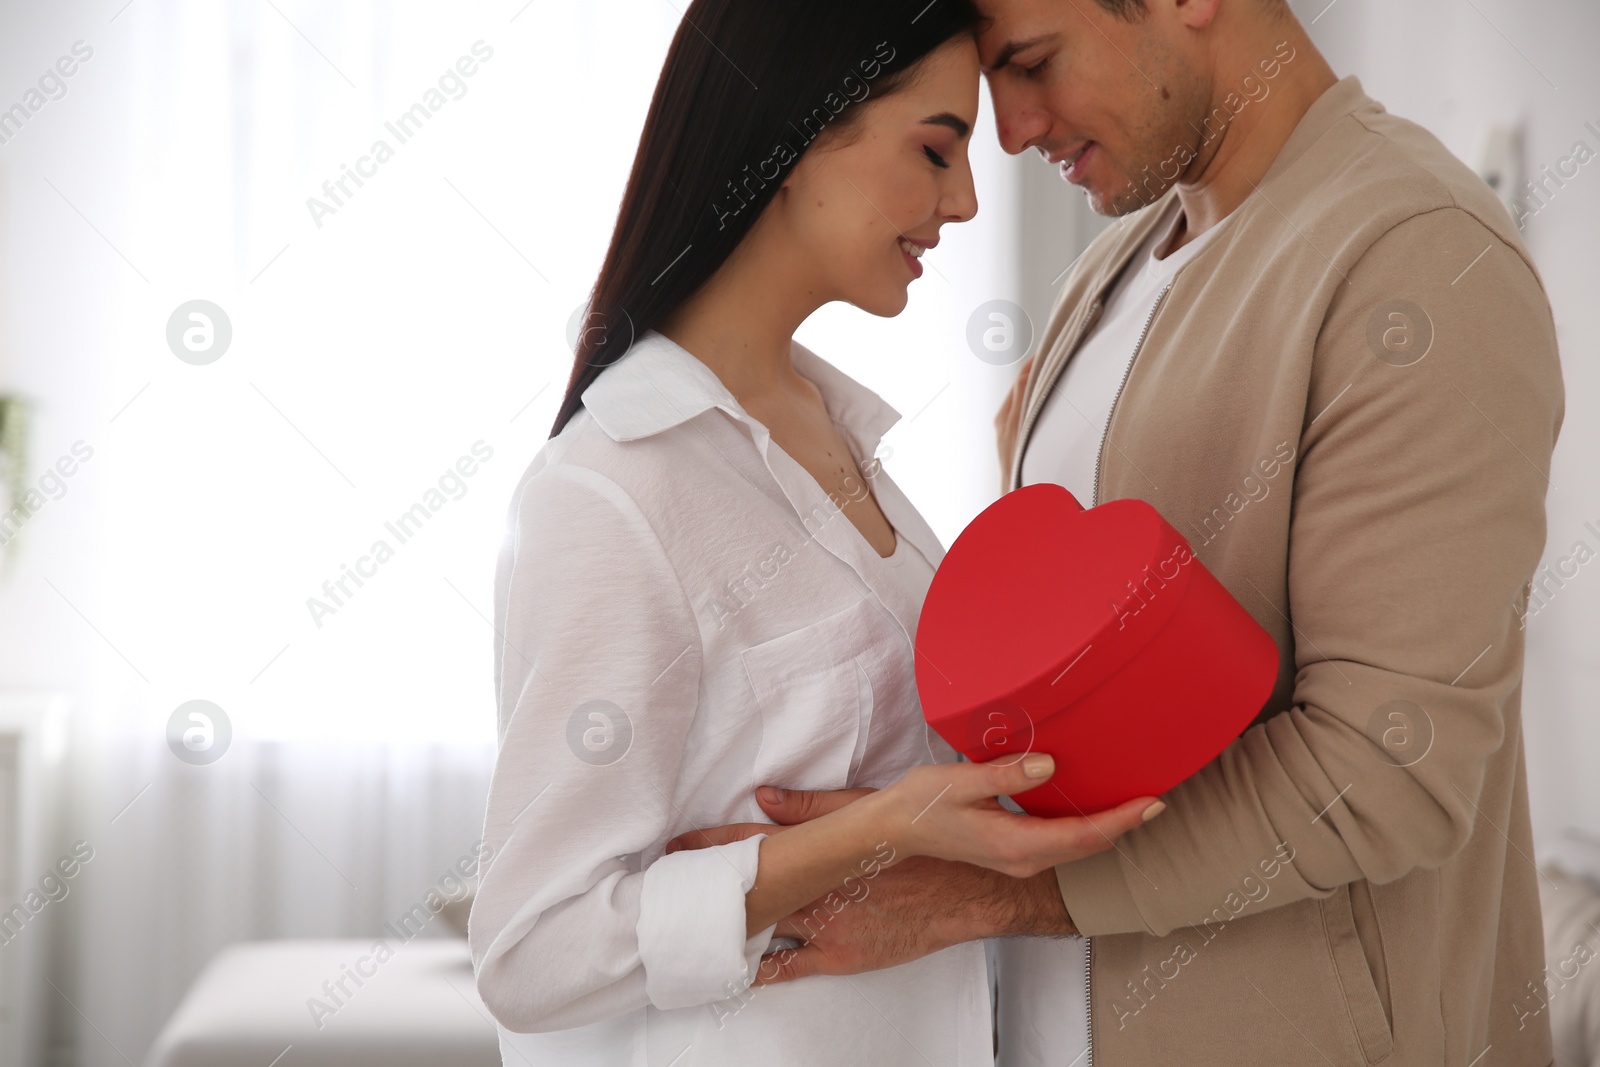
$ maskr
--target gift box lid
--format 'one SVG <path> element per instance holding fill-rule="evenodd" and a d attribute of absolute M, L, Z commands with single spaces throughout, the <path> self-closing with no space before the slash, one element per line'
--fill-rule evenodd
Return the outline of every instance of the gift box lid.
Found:
<path fill-rule="evenodd" d="M 1035 722 L 1065 709 L 1125 666 L 1177 613 L 1195 561 L 1187 541 L 1145 501 L 1123 498 L 1087 510 L 1062 486 L 1042 483 L 1009 492 L 972 521 L 946 553 L 925 599 L 916 634 L 916 679 L 925 717 L 933 726 L 995 704 L 1017 705 Z"/>

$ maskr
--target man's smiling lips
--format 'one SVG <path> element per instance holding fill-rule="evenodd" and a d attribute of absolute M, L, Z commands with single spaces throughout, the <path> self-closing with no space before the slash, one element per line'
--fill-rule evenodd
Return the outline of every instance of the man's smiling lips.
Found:
<path fill-rule="evenodd" d="M 1092 141 L 1087 141 L 1070 152 L 1045 151 L 1045 158 L 1052 163 L 1059 165 L 1062 179 L 1074 184 L 1080 184 L 1083 178 L 1083 169 L 1098 144 Z"/>

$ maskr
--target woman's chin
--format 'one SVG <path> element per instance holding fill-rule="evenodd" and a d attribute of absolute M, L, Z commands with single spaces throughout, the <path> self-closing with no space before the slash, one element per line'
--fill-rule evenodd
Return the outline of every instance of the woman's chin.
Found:
<path fill-rule="evenodd" d="M 863 293 L 859 298 L 849 300 L 852 305 L 874 316 L 885 318 L 894 318 L 901 314 L 909 304 L 909 291 L 907 286 L 868 295 Z"/>

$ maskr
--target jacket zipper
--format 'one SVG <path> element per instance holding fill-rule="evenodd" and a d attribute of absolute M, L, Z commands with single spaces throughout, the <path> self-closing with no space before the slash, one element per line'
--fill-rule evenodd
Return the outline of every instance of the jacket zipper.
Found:
<path fill-rule="evenodd" d="M 1114 412 L 1157 313 L 1172 285 L 1170 280 L 1158 295 L 1151 308 L 1126 367 L 1109 411 L 1097 454 L 1092 487 L 1091 507 L 1098 505 L 1101 462 Z M 1087 1043 L 1084 1067 L 1093 1067 L 1093 1048 L 1094 1042 L 1092 996 L 1092 977 L 1093 939 L 1085 937 L 1084 987 L 1087 1030 Z"/>
<path fill-rule="evenodd" d="M 1126 367 L 1109 412 L 1099 445 L 1094 472 L 1091 508 L 1099 503 L 1099 482 L 1102 458 L 1116 406 L 1128 381 L 1135 362 L 1164 299 L 1174 285 L 1170 280 L 1160 292 L 1151 308 Z"/>
<path fill-rule="evenodd" d="M 1085 951 L 1084 984 L 1086 1004 L 1087 1037 L 1085 1061 L 1085 1067 L 1093 1067 L 1093 1028 L 1092 1005 L 1092 939 L 1085 937 Z"/>

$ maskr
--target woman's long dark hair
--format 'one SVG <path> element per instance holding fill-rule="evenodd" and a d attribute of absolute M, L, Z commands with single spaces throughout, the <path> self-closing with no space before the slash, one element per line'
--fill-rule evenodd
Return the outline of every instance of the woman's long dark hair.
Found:
<path fill-rule="evenodd" d="M 593 289 L 567 389 L 550 435 L 558 435 L 581 405 L 581 394 L 602 372 L 625 355 L 634 338 L 655 327 L 701 287 L 728 259 L 809 145 L 823 134 L 844 130 L 866 100 L 880 98 L 901 85 L 916 63 L 954 37 L 977 28 L 983 19 L 970 0 L 695 0 L 686 12 L 669 51 L 643 131 L 606 260 Z"/>

